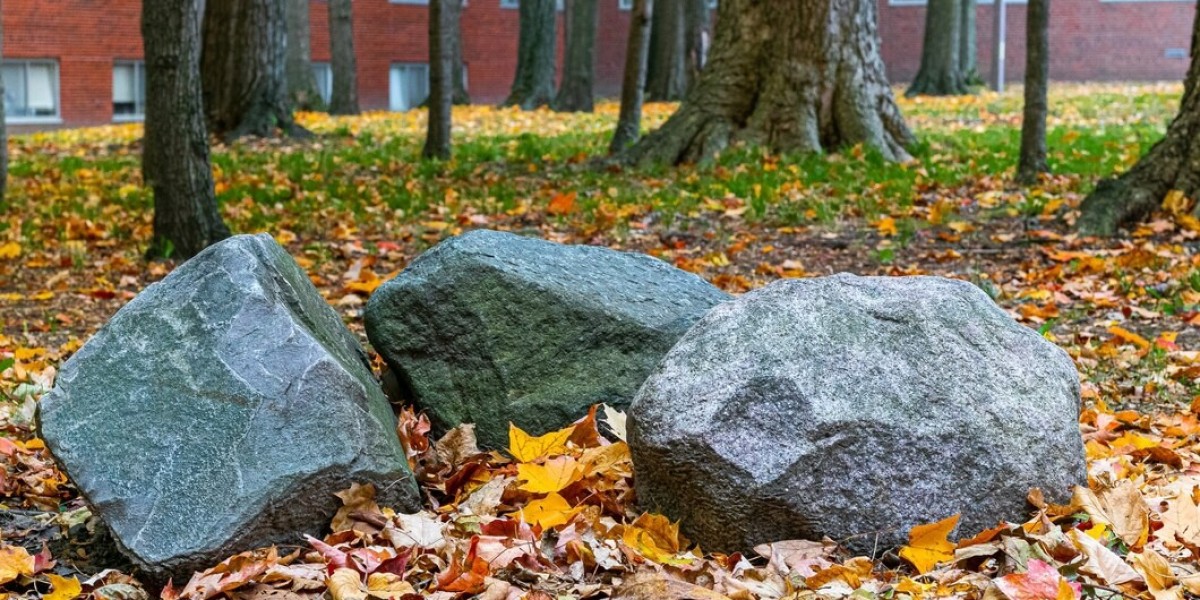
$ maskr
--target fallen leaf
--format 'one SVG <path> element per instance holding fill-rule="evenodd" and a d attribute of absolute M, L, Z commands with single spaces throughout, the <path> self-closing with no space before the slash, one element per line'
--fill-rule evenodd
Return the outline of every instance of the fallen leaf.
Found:
<path fill-rule="evenodd" d="M 934 523 L 919 525 L 912 528 L 909 534 L 909 544 L 902 547 L 899 552 L 900 557 L 905 559 L 917 569 L 918 573 L 923 574 L 932 570 L 938 563 L 951 561 L 954 557 L 955 544 L 946 539 L 958 524 L 959 515 L 956 514 Z"/>

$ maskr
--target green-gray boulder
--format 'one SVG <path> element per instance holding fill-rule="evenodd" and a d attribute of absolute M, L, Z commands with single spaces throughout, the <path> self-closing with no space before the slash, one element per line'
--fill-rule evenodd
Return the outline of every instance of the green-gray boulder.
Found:
<path fill-rule="evenodd" d="M 376 290 L 366 308 L 366 326 L 370 341 L 396 373 L 407 398 L 429 414 L 436 428 L 444 430 L 464 422 L 475 423 L 481 446 L 496 448 L 506 446 L 509 421 L 535 435 L 558 429 L 583 416 L 592 403 L 626 406 L 653 367 L 695 320 L 729 296 L 695 275 L 677 269 L 653 257 L 590 246 L 571 246 L 481 229 L 445 241 L 416 259 L 405 271 Z"/>
<path fill-rule="evenodd" d="M 375 483 L 383 503 L 403 509 L 418 509 L 418 491 L 395 432 L 395 417 L 370 370 L 361 347 L 290 256 L 267 235 L 235 237 L 208 248 L 127 304 L 62 367 L 55 389 L 40 402 L 40 431 L 51 451 L 112 532 L 121 549 L 155 581 L 171 576 L 178 582 L 236 552 L 276 543 L 298 543 L 304 534 L 323 531 L 340 502 L 333 494 L 354 482 Z"/>

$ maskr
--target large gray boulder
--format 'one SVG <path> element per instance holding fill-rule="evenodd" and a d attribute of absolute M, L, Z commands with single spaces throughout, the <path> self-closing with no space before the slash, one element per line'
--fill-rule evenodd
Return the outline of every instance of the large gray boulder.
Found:
<path fill-rule="evenodd" d="M 684 335 L 642 387 L 630 408 L 630 437 L 638 495 L 645 506 L 682 520 L 684 531 L 707 550 L 743 550 L 766 541 L 827 536 L 861 552 L 904 543 L 910 527 L 961 513 L 960 533 L 974 533 L 1003 520 L 1025 520 L 1027 491 L 1039 486 L 1051 500 L 1066 501 L 1073 485 L 1086 485 L 1084 450 L 1078 427 L 1080 389 L 1076 369 L 1065 352 L 1015 322 L 978 289 L 967 283 L 935 277 L 883 278 L 839 275 L 817 279 L 780 281 L 713 310 Z"/>
<path fill-rule="evenodd" d="M 171 575 L 178 582 L 236 552 L 280 542 L 296 543 L 304 533 L 320 533 L 341 503 L 333 494 L 354 482 L 375 483 L 384 503 L 404 509 L 418 509 L 418 490 L 395 432 L 395 418 L 370 370 L 361 347 L 290 256 L 267 235 L 235 237 L 208 248 L 127 304 L 62 367 L 55 389 L 40 402 L 40 432 L 56 458 L 110 529 L 119 545 L 155 581 Z"/>
<path fill-rule="evenodd" d="M 447 240 L 419 257 L 401 274 L 375 291 L 364 313 L 369 340 L 397 374 L 408 398 L 428 413 L 439 431 L 466 422 L 474 423 L 481 446 L 495 448 L 507 446 L 509 421 L 536 435 L 568 425 L 598 402 L 625 407 L 656 363 L 698 317 L 730 297 L 698 277 L 648 256 L 588 246 L 569 246 L 495 231 L 479 230 Z"/>

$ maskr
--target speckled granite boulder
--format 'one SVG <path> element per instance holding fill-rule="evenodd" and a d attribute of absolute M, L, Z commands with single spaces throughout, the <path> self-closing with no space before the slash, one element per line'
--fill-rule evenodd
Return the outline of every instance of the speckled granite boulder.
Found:
<path fill-rule="evenodd" d="M 729 296 L 698 277 L 649 256 L 588 246 L 570 246 L 483 229 L 447 240 L 419 257 L 405 271 L 376 290 L 366 308 L 366 327 L 371 342 L 397 374 L 408 398 L 429 414 L 436 428 L 444 430 L 464 422 L 475 423 L 481 446 L 497 448 L 506 446 L 510 420 L 535 435 L 559 428 L 584 415 L 590 405 L 603 402 L 625 407 L 652 368 L 696 319 Z"/>
<path fill-rule="evenodd" d="M 239 551 L 280 542 L 295 543 L 324 529 L 340 503 L 333 494 L 354 482 L 375 483 L 383 503 L 403 509 L 418 508 L 418 491 L 395 432 L 395 418 L 370 370 L 361 347 L 288 254 L 267 235 L 235 237 L 210 247 L 127 304 L 62 367 L 55 389 L 40 402 L 39 426 L 49 448 L 110 529 L 121 548 L 153 579 L 186 581 L 193 570 L 205 568 Z"/>
<path fill-rule="evenodd" d="M 644 506 L 682 520 L 685 532 L 707 550 L 741 550 L 765 541 L 828 536 L 862 552 L 904 543 L 909 527 L 961 513 L 960 532 L 971 534 L 1003 520 L 1025 520 L 1027 491 L 1039 486 L 1051 500 L 1066 501 L 1073 485 L 1086 485 L 1085 459 L 1078 424 L 1080 389 L 1076 369 L 1065 352 L 1015 322 L 976 287 L 964 282 L 932 277 L 882 278 L 839 275 L 817 279 L 780 281 L 713 310 L 684 335 L 642 387 L 630 408 L 630 435 L 638 495 Z"/>

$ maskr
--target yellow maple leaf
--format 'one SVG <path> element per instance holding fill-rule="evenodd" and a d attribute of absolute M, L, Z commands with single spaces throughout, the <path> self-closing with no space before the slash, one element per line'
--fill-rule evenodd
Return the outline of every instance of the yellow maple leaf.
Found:
<path fill-rule="evenodd" d="M 509 439 L 509 453 L 520 462 L 530 462 L 556 454 L 562 454 L 566 449 L 566 445 L 574 430 L 574 426 L 572 426 L 537 437 L 531 436 L 510 422 Z"/>
<path fill-rule="evenodd" d="M 524 522 L 538 525 L 545 529 L 567 524 L 582 508 L 573 508 L 567 500 L 557 493 L 552 493 L 542 499 L 531 502 L 519 511 L 520 517 Z"/>
<path fill-rule="evenodd" d="M 77 597 L 82 593 L 82 587 L 80 582 L 74 577 L 62 577 L 51 573 L 46 575 L 52 587 L 52 591 L 43 597 L 44 600 L 72 600 Z"/>
<path fill-rule="evenodd" d="M 580 479 L 582 475 L 579 463 L 573 457 L 561 456 L 547 460 L 544 464 L 522 463 L 518 465 L 518 477 L 526 483 L 521 484 L 520 489 L 534 493 L 557 493 Z"/>
<path fill-rule="evenodd" d="M 691 564 L 692 560 L 685 556 L 679 556 L 684 543 L 680 536 L 678 523 L 673 523 L 664 516 L 645 512 L 631 524 L 625 527 L 621 537 L 623 543 L 647 559 L 660 564 L 671 565 Z"/>
<path fill-rule="evenodd" d="M 15 242 L 8 242 L 0 245 L 0 259 L 13 259 L 19 257 L 22 250 L 21 245 Z"/>
<path fill-rule="evenodd" d="M 952 560 L 954 556 L 955 545 L 947 539 L 952 530 L 956 527 L 960 515 L 956 514 L 937 522 L 913 527 L 909 534 L 909 544 L 900 548 L 899 555 L 913 565 L 920 574 L 925 574 L 934 568 L 938 563 Z"/>
<path fill-rule="evenodd" d="M 1135 333 L 1118 326 L 1110 326 L 1108 332 L 1124 342 L 1131 343 L 1142 349 L 1150 348 L 1151 342 L 1145 338 Z"/>
<path fill-rule="evenodd" d="M 1164 211 L 1174 216 L 1184 215 L 1190 213 L 1195 203 L 1193 200 L 1188 198 L 1185 193 L 1181 190 L 1174 189 L 1169 191 L 1164 198 L 1162 205 Z"/>
<path fill-rule="evenodd" d="M 367 593 L 362 590 L 361 580 L 358 572 L 352 569 L 343 567 L 335 570 L 327 579 L 327 587 L 333 600 L 365 600 Z"/>
<path fill-rule="evenodd" d="M 32 576 L 34 567 L 34 559 L 25 549 L 19 546 L 7 546 L 0 547 L 0 586 L 23 576 Z"/>
<path fill-rule="evenodd" d="M 895 219 L 891 217 L 886 217 L 881 219 L 874 224 L 879 233 L 884 236 L 893 236 L 897 235 L 898 231 L 896 224 Z"/>

